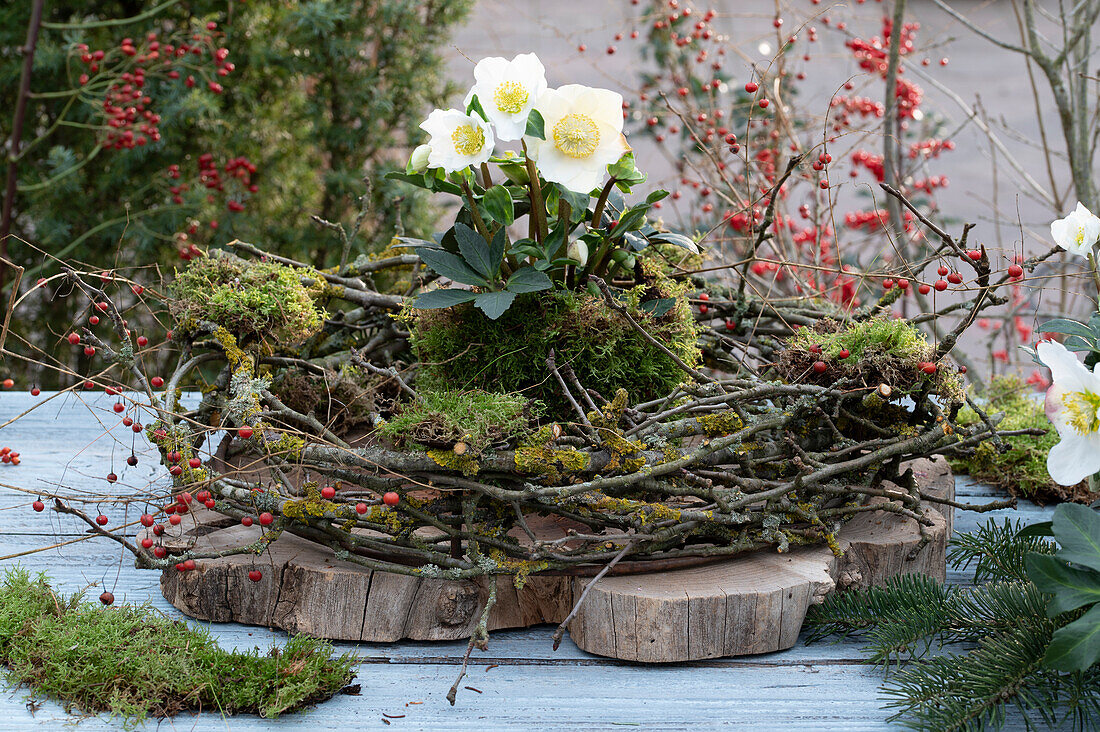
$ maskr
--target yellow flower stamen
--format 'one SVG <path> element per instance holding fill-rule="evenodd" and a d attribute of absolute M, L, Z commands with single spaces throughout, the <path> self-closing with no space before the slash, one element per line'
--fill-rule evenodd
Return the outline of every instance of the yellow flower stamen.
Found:
<path fill-rule="evenodd" d="M 498 110 L 506 113 L 513 114 L 521 112 L 528 101 L 529 95 L 527 90 L 517 82 L 507 81 L 499 85 L 494 93 L 494 102 Z"/>
<path fill-rule="evenodd" d="M 1080 434 L 1085 435 L 1100 431 L 1100 394 L 1084 391 L 1086 392 L 1067 392 L 1061 397 L 1068 415 L 1068 421 Z"/>
<path fill-rule="evenodd" d="M 462 155 L 474 155 L 481 151 L 485 144 L 485 138 L 483 130 L 478 126 L 470 124 L 457 126 L 452 135 L 452 139 L 456 151 Z"/>
<path fill-rule="evenodd" d="M 581 114 L 569 114 L 560 119 L 554 126 L 552 132 L 555 147 L 566 155 L 575 158 L 587 158 L 597 149 L 600 139 L 599 130 L 595 122 L 591 117 Z"/>

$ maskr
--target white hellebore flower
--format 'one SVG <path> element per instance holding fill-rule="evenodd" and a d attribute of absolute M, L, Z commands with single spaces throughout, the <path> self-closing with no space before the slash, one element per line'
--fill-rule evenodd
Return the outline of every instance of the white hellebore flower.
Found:
<path fill-rule="evenodd" d="M 544 67 L 534 53 L 518 55 L 510 61 L 500 57 L 487 57 L 478 62 L 474 70 L 475 83 L 463 103 L 468 106 L 475 94 L 493 126 L 500 141 L 518 141 L 524 134 L 529 113 L 535 102 L 547 87 Z"/>
<path fill-rule="evenodd" d="M 560 183 L 571 191 L 586 194 L 601 185 L 606 175 L 607 166 L 618 161 L 630 148 L 622 132 L 623 125 L 622 96 L 612 91 L 580 85 L 568 85 L 555 89 L 549 89 L 534 103 L 544 120 L 545 141 L 530 137 L 524 138 L 529 153 L 545 180 Z"/>
<path fill-rule="evenodd" d="M 419 127 L 430 134 L 427 164 L 429 168 L 441 168 L 449 173 L 486 162 L 491 155 L 495 144 L 493 133 L 488 123 L 477 115 L 469 115 L 457 110 L 437 110 L 432 112 Z"/>
<path fill-rule="evenodd" d="M 1063 345 L 1056 342 L 1042 341 L 1037 348 L 1039 358 L 1052 372 L 1052 385 L 1046 393 L 1045 412 L 1062 439 L 1048 453 L 1047 466 L 1051 478 L 1060 485 L 1071 486 L 1100 471 L 1100 364 L 1091 372 Z"/>
<path fill-rule="evenodd" d="M 1100 239 L 1100 219 L 1079 202 L 1075 210 L 1064 218 L 1054 221 L 1051 225 L 1051 234 L 1056 244 L 1071 253 L 1086 257 L 1091 253 L 1093 245 Z"/>

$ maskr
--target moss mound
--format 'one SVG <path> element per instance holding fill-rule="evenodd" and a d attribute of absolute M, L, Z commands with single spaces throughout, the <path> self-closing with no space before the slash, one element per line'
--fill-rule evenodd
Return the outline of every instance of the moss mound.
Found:
<path fill-rule="evenodd" d="M 301 635 L 267 654 L 222 651 L 206 631 L 170 620 L 149 605 L 104 607 L 83 602 L 79 595 L 66 598 L 55 595 L 43 575 L 32 579 L 24 569 L 9 569 L 0 583 L 0 661 L 10 669 L 12 679 L 59 700 L 68 708 L 90 713 L 105 711 L 121 717 L 131 727 L 148 717 L 166 717 L 187 709 L 214 711 L 222 714 L 251 713 L 272 717 L 331 697 L 352 678 L 350 656 L 331 659 L 332 645 Z"/>
<path fill-rule="evenodd" d="M 871 389 L 885 383 L 896 391 L 911 392 L 931 380 L 934 393 L 953 401 L 961 401 L 963 392 L 961 382 L 953 365 L 941 361 L 933 375 L 923 374 L 919 365 L 934 358 L 934 348 L 919 329 L 902 320 L 877 316 L 869 320 L 844 323 L 824 318 L 811 328 L 800 328 L 789 340 L 775 367 L 782 377 L 790 382 L 831 384 L 840 376 L 854 380 Z M 812 366 L 818 361 L 824 361 L 828 368 L 824 373 L 817 374 Z M 848 351 L 847 358 L 840 358 L 844 350 Z"/>
<path fill-rule="evenodd" d="M 312 280 L 315 284 L 308 287 L 302 284 L 303 272 L 274 262 L 246 261 L 223 252 L 212 251 L 209 256 L 194 260 L 178 275 L 169 290 L 175 299 L 171 306 L 171 312 L 180 330 L 193 331 L 203 322 L 212 322 L 225 328 L 240 339 L 246 341 L 270 339 L 283 344 L 298 344 L 321 329 L 326 313 L 313 302 L 324 292 L 324 280 L 314 272 Z"/>
<path fill-rule="evenodd" d="M 1100 496 L 1090 492 L 1086 480 L 1072 487 L 1061 486 L 1052 481 L 1047 470 L 1047 454 L 1060 439 L 1046 417 L 1041 401 L 1035 399 L 1032 387 L 1016 377 L 995 377 L 983 395 L 987 403 L 983 407 L 990 416 L 1003 412 L 1005 416 L 999 425 L 999 430 L 1042 429 L 1047 431 L 1043 436 L 1022 435 L 1005 437 L 1004 441 L 1010 447 L 1004 454 L 998 453 L 992 442 L 985 442 L 976 447 L 972 454 L 951 459 L 952 469 L 960 473 L 967 473 L 975 480 L 989 484 L 1010 494 L 1041 503 L 1071 501 L 1088 504 Z M 978 415 L 968 407 L 963 407 L 956 418 L 962 424 L 973 424 L 979 421 Z"/>
<path fill-rule="evenodd" d="M 515 392 L 545 405 L 544 415 L 550 418 L 573 421 L 577 418 L 545 362 L 552 348 L 558 365 L 569 364 L 583 385 L 609 398 L 621 387 L 636 401 L 663 397 L 687 377 L 668 356 L 646 341 L 621 315 L 609 309 L 599 298 L 564 291 L 521 295 L 504 315 L 493 321 L 469 304 L 443 310 L 407 311 L 412 345 L 421 365 L 418 380 L 419 387 L 437 391 L 477 389 L 488 392 Z M 692 365 L 699 363 L 696 328 L 689 305 L 672 286 L 665 284 L 628 290 L 624 299 L 634 319 L 684 361 Z M 663 298 L 672 307 L 657 317 L 641 309 L 640 302 Z"/>
<path fill-rule="evenodd" d="M 390 438 L 399 444 L 414 442 L 433 447 L 451 446 L 460 441 L 466 443 L 472 453 L 477 453 L 492 442 L 522 433 L 533 415 L 527 399 L 517 394 L 492 393 L 478 390 L 437 392 L 428 390 L 421 390 L 422 402 L 404 402 L 397 407 L 395 414 L 380 430 L 380 434 Z"/>

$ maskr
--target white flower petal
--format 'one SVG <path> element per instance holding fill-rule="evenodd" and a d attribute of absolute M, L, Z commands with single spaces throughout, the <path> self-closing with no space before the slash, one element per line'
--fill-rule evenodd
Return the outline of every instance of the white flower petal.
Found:
<path fill-rule="evenodd" d="M 1100 471 L 1100 433 L 1092 433 L 1088 435 L 1079 435 L 1063 436 L 1062 440 L 1050 450 L 1047 461 L 1048 472 L 1053 480 L 1060 485 L 1067 486 L 1075 485 L 1089 476 Z"/>
<path fill-rule="evenodd" d="M 1041 341 L 1037 347 L 1037 353 L 1040 361 L 1051 370 L 1052 382 L 1064 391 L 1082 391 L 1091 383 L 1094 376 L 1063 344 L 1053 341 Z"/>

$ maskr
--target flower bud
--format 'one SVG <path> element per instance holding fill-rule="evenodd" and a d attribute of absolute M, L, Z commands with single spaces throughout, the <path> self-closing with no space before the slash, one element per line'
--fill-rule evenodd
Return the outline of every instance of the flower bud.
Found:
<path fill-rule="evenodd" d="M 415 148 L 410 157 L 405 170 L 409 173 L 424 173 L 428 168 L 428 161 L 431 150 L 429 144 L 422 144 Z"/>
<path fill-rule="evenodd" d="M 569 244 L 567 252 L 567 257 L 578 262 L 579 266 L 584 266 L 587 262 L 589 254 L 587 243 L 577 238 Z"/>

